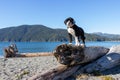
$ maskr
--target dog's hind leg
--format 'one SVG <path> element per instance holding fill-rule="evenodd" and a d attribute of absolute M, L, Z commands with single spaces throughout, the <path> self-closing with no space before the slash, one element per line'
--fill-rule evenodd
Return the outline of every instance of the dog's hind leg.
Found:
<path fill-rule="evenodd" d="M 78 46 L 80 45 L 79 38 L 77 35 L 75 38 L 75 45 Z"/>
<path fill-rule="evenodd" d="M 81 37 L 83 44 L 85 44 L 85 36 L 84 35 L 82 36 Z"/>

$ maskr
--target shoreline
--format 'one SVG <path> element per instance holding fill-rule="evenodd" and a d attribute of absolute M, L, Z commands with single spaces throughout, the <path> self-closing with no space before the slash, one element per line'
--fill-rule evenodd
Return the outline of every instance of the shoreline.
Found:
<path fill-rule="evenodd" d="M 41 52 L 47 52 L 45 51 L 49 52 L 47 51 L 53 51 L 57 45 L 62 44 L 62 42 L 51 42 L 53 43 L 50 42 L 46 42 L 48 43 L 44 42 L 46 44 L 44 45 L 40 43 L 44 43 L 42 42 L 36 42 L 40 44 L 33 44 L 35 45 L 30 44 L 33 42 L 23 42 L 25 43 L 21 42 L 15 42 L 16 46 L 17 45 L 19 52 L 20 53 L 28 53 L 28 52 L 32 53 L 36 52 L 34 53 Z M 120 44 L 120 41 L 103 41 L 99 42 L 95 41 L 86 41 L 86 46 L 98 46 L 96 45 L 107 47 L 109 48 L 110 47 L 113 45 L 115 45 Z M 7 43 L 1 42 L 2 43 L 3 43 L 0 47 L 1 52 L 0 50 L 0 56 L 4 56 L 4 52 L 3 49 L 9 46 L 11 42 L 5 42 Z M 23 44 L 26 43 L 28 44 Z M 74 42 L 73 43 L 74 45 Z M 32 47 L 29 47 L 30 46 Z M 37 46 L 39 47 L 36 47 Z M 50 48 L 52 49 L 49 49 Z"/>

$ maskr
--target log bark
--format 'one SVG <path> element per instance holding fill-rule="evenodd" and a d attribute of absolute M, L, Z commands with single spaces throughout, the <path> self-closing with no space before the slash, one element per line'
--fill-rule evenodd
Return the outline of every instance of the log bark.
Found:
<path fill-rule="evenodd" d="M 115 46 L 111 47 L 109 52 L 104 56 L 95 61 L 94 62 L 87 65 L 83 67 L 79 70 L 78 70 L 77 74 L 86 73 L 93 73 L 94 71 L 98 71 L 99 72 L 104 71 L 104 70 L 112 68 L 118 65 L 120 65 L 120 45 Z"/>

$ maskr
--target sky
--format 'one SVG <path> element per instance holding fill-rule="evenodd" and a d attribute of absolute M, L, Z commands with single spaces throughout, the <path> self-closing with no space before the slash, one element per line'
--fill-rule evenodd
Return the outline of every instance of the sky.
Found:
<path fill-rule="evenodd" d="M 66 18 L 71 17 L 75 19 L 77 25 L 83 28 L 86 33 L 100 32 L 114 34 L 120 34 L 120 0 L 0 0 L 0 29 L 8 27 L 23 25 L 27 24 L 28 25 L 41 24 L 51 28 L 61 28 L 66 29 L 66 26 L 64 25 L 64 21 Z"/>

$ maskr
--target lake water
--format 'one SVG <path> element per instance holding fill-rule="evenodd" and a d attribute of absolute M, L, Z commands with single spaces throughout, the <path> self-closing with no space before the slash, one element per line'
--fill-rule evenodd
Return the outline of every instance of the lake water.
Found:
<path fill-rule="evenodd" d="M 16 44 L 19 51 L 19 53 L 35 52 L 49 52 L 54 50 L 57 45 L 63 44 L 63 43 L 63 42 L 16 42 L 14 43 Z M 111 42 L 107 41 L 109 42 L 86 42 L 86 46 L 102 46 L 110 48 L 111 46 L 115 45 L 119 45 L 120 43 L 120 42 Z M 12 42 L 0 42 L 0 57 L 3 57 L 4 50 L 3 52 L 4 48 L 8 47 L 11 43 Z M 64 43 L 66 43 L 68 42 L 64 42 Z"/>

